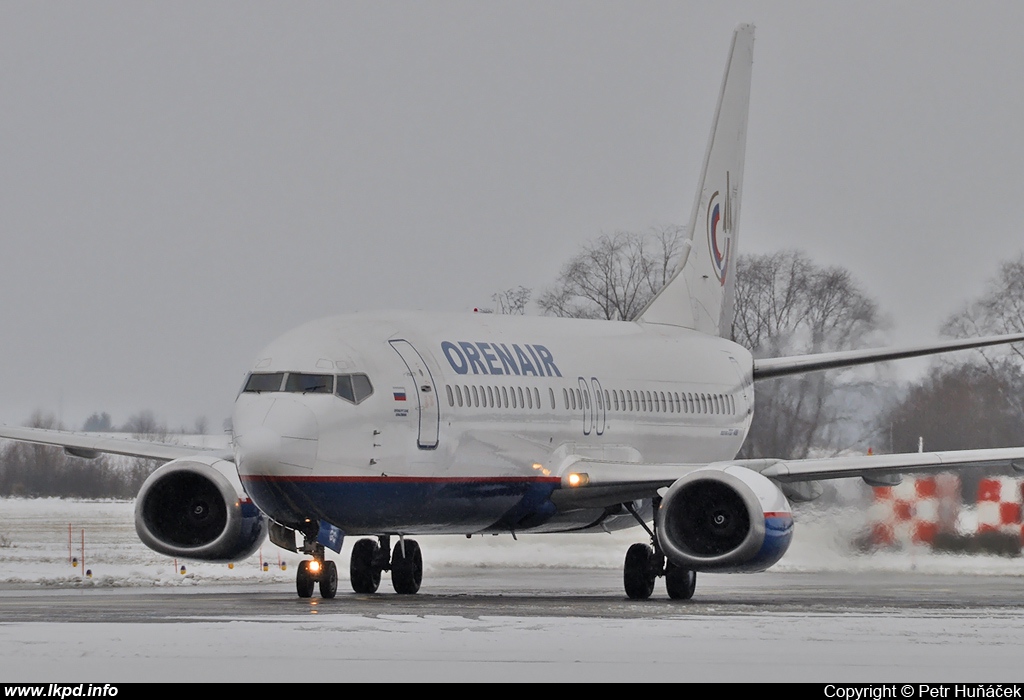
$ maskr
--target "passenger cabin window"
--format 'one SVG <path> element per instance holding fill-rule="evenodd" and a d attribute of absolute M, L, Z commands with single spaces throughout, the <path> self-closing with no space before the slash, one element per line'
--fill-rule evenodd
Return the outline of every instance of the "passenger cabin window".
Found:
<path fill-rule="evenodd" d="M 277 392 L 281 391 L 284 373 L 279 372 L 277 373 L 254 373 L 249 376 L 244 387 L 243 392 L 250 393 L 273 392 Z"/>
<path fill-rule="evenodd" d="M 355 404 L 359 404 L 373 393 L 372 385 L 367 375 L 363 374 L 353 374 L 349 375 L 338 375 L 335 394 L 341 398 Z"/>
<path fill-rule="evenodd" d="M 334 389 L 334 376 L 325 374 L 310 374 L 289 372 L 285 384 L 285 391 L 292 393 L 332 393 Z"/>

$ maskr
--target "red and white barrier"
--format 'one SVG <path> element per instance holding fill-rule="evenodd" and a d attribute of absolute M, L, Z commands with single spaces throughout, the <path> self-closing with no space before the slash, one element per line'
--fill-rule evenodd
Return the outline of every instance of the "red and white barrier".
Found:
<path fill-rule="evenodd" d="M 997 532 L 1022 536 L 1022 505 L 1024 501 L 1022 494 L 1022 480 L 1011 477 L 1001 476 L 981 479 L 978 488 L 976 513 L 978 524 L 978 533 Z"/>
<path fill-rule="evenodd" d="M 954 532 L 961 501 L 959 478 L 951 473 L 929 476 L 905 477 L 899 485 L 890 487 L 874 487 L 874 501 L 869 510 L 871 529 L 871 541 L 875 546 L 904 548 L 913 545 L 931 545 L 939 532 Z"/>

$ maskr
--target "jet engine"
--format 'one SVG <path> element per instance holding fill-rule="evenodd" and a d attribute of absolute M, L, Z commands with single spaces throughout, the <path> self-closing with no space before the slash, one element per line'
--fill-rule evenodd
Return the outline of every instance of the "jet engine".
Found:
<path fill-rule="evenodd" d="M 665 494 L 656 515 L 659 544 L 671 563 L 681 568 L 702 571 L 727 572 L 750 572 L 763 571 L 777 562 L 787 550 L 792 539 L 793 521 L 790 506 L 780 489 L 767 478 L 743 466 L 703 467 L 675 481 Z"/>
<path fill-rule="evenodd" d="M 262 513 L 248 498 L 242 489 L 233 464 L 216 458 L 199 456 L 170 461 L 152 473 L 141 487 L 135 505 L 135 523 L 137 532 L 142 542 L 155 551 L 169 556 L 217 562 L 235 561 L 250 556 L 262 544 L 267 530 L 266 521 Z"/>

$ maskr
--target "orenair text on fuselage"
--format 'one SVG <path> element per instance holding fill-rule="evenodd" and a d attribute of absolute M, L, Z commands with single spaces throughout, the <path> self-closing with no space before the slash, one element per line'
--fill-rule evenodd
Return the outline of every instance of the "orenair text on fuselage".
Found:
<path fill-rule="evenodd" d="M 441 341 L 441 349 L 453 370 L 460 375 L 468 374 L 534 376 L 563 376 L 554 362 L 553 354 L 544 345 L 530 344 L 515 344 L 497 343 L 457 341 Z"/>

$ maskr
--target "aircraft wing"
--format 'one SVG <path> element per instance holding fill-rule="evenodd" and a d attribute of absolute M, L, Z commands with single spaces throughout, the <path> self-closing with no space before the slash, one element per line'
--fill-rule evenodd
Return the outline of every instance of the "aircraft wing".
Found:
<path fill-rule="evenodd" d="M 1024 333 L 954 340 L 901 348 L 866 349 L 774 358 L 754 359 L 753 378 L 757 380 L 815 371 L 935 354 L 957 350 L 976 348 L 1024 341 Z"/>
<path fill-rule="evenodd" d="M 1000 468 L 1010 467 L 1019 472 L 1024 472 L 1024 447 L 1006 448 L 859 456 L 795 460 L 756 460 L 766 462 L 764 469 L 755 469 L 765 476 L 784 483 L 841 478 L 855 476 L 870 477 L 907 473 L 949 471 L 973 467 Z"/>
<path fill-rule="evenodd" d="M 603 507 L 657 495 L 659 491 L 697 468 L 735 466 L 748 468 L 781 484 L 788 484 L 859 476 L 869 481 L 907 473 L 950 471 L 971 467 L 1000 468 L 1010 467 L 1018 472 L 1024 472 L 1024 447 L 1005 448 L 788 460 L 769 459 L 747 460 L 733 460 L 708 464 L 648 464 L 601 462 L 582 459 L 570 462 L 561 472 L 562 488 L 552 495 L 552 499 L 560 509 Z"/>
<path fill-rule="evenodd" d="M 37 428 L 15 427 L 3 425 L 0 429 L 0 437 L 18 441 L 62 447 L 71 455 L 87 458 L 96 458 L 101 452 L 167 461 L 179 458 L 201 455 L 215 456 L 232 462 L 234 458 L 231 450 L 191 447 L 164 443 L 143 441 L 81 433 Z"/>

